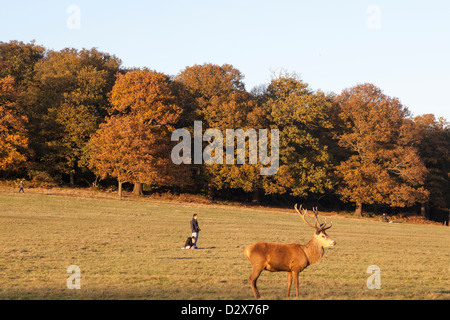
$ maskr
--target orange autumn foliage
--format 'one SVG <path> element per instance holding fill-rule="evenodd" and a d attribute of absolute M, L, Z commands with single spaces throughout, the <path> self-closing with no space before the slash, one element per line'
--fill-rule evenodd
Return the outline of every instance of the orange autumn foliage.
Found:
<path fill-rule="evenodd" d="M 123 74 L 118 74 L 115 84 L 110 94 L 110 100 L 112 107 L 109 113 L 130 114 L 139 115 L 143 121 L 154 125 L 165 126 L 169 129 L 173 129 L 182 111 L 181 107 L 177 104 L 177 100 L 170 87 L 168 77 L 163 74 L 146 70 L 137 70 Z"/>
<path fill-rule="evenodd" d="M 338 192 L 343 199 L 357 204 L 357 213 L 360 214 L 362 204 L 382 203 L 400 207 L 411 205 L 418 201 L 425 201 L 429 193 L 423 186 L 427 170 L 422 161 L 415 146 L 417 142 L 417 129 L 409 115 L 409 111 L 402 105 L 398 99 L 389 97 L 383 94 L 380 89 L 371 84 L 362 84 L 343 91 L 335 100 L 335 105 L 343 131 L 338 137 L 339 145 L 349 151 L 351 155 L 336 167 L 336 172 L 341 181 Z"/>
<path fill-rule="evenodd" d="M 18 169 L 26 162 L 26 154 L 28 146 L 28 141 L 26 134 L 25 126 L 27 119 L 23 114 L 21 107 L 18 101 L 19 97 L 19 93 L 16 87 L 15 82 L 12 76 L 7 76 L 0 79 L 0 171 L 12 170 L 13 171 Z"/>
<path fill-rule="evenodd" d="M 172 94 L 167 77 L 158 73 L 142 70 L 138 70 L 123 75 L 119 75 L 111 93 L 110 101 L 112 106 L 110 113 L 119 113 L 110 117 L 100 128 L 91 139 L 88 146 L 89 167 L 98 175 L 104 178 L 109 175 L 118 179 L 119 183 L 128 182 L 162 186 L 183 185 L 189 181 L 189 171 L 172 163 L 170 156 L 173 145 L 170 138 L 171 132 L 182 110 L 177 104 L 176 98 Z"/>

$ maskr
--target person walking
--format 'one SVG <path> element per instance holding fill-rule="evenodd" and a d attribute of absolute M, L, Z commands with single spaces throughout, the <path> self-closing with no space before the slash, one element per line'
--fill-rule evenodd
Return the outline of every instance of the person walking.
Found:
<path fill-rule="evenodd" d="M 19 186 L 19 194 L 20 192 L 24 193 L 24 187 L 23 182 L 21 179 Z"/>
<path fill-rule="evenodd" d="M 190 223 L 192 235 L 192 237 L 195 237 L 195 240 L 194 247 L 197 248 L 197 243 L 199 235 L 200 230 L 202 230 L 199 227 L 197 218 L 198 218 L 197 214 L 194 214 L 192 219 Z"/>

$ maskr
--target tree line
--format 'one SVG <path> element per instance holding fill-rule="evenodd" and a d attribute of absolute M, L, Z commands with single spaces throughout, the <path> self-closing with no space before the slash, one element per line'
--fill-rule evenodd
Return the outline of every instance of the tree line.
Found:
<path fill-rule="evenodd" d="M 136 69 L 123 68 L 119 57 L 94 49 L 77 49 L 50 50 L 33 42 L 0 42 L 0 174 L 3 179 L 24 177 L 30 180 L 79 185 L 116 182 L 121 195 L 123 183 L 133 184 L 135 193 L 142 194 L 144 189 L 205 194 L 210 197 L 221 196 L 246 195 L 255 202 L 293 197 L 314 201 L 349 203 L 361 216 L 364 204 L 400 208 L 449 208 L 450 162 L 450 141 L 449 124 L 446 119 L 427 114 L 414 117 L 399 99 L 385 95 L 381 89 L 370 83 L 358 84 L 337 94 L 314 90 L 296 74 L 284 72 L 274 75 L 268 83 L 246 90 L 241 72 L 230 64 L 218 65 L 208 63 L 186 67 L 176 75 L 169 75 L 146 68 Z M 171 141 L 171 132 L 180 127 L 194 133 L 194 121 L 202 121 L 203 129 L 279 129 L 279 169 L 277 175 L 260 175 L 261 163 L 227 164 L 174 164 L 170 157 L 176 142 Z"/>

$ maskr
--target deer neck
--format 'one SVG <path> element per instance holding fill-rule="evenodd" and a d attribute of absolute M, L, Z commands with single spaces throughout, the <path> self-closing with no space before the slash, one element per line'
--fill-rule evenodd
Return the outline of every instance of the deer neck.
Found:
<path fill-rule="evenodd" d="M 322 246 L 318 241 L 315 236 L 310 240 L 310 242 L 304 246 L 304 251 L 308 259 L 309 263 L 309 264 L 313 264 L 318 263 L 321 259 L 324 253 L 324 250 Z"/>

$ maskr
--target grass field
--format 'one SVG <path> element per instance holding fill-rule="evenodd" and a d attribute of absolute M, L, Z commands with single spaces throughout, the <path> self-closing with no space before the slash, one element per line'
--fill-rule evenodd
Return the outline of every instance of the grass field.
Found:
<path fill-rule="evenodd" d="M 198 205 L 173 201 L 130 199 L 119 200 L 112 196 L 69 193 L 31 191 L 20 195 L 16 191 L 7 189 L 0 192 L 0 299 L 253 299 L 247 279 L 252 269 L 243 252 L 245 247 L 257 241 L 268 241 L 284 243 L 306 243 L 312 236 L 313 230 L 304 224 L 294 211 L 217 205 Z M 403 223 L 385 224 L 375 220 L 356 219 L 334 216 L 326 218 L 334 224 L 327 234 L 338 243 L 336 247 L 327 249 L 321 262 L 306 269 L 300 276 L 301 299 L 450 299 L 450 228 L 436 225 L 419 225 Z M 262 299 L 285 299 L 287 274 L 263 271 L 258 283 Z M 193 213 L 198 213 L 201 231 L 198 243 L 200 250 L 180 250 L 190 233 L 189 222 Z M 378 265 L 381 271 L 381 290 L 368 290 L 366 283 L 369 274 L 365 272 L 369 265 Z M 69 276 L 66 271 L 70 265 L 78 265 L 81 271 L 81 290 L 68 290 L 66 283 Z"/>

